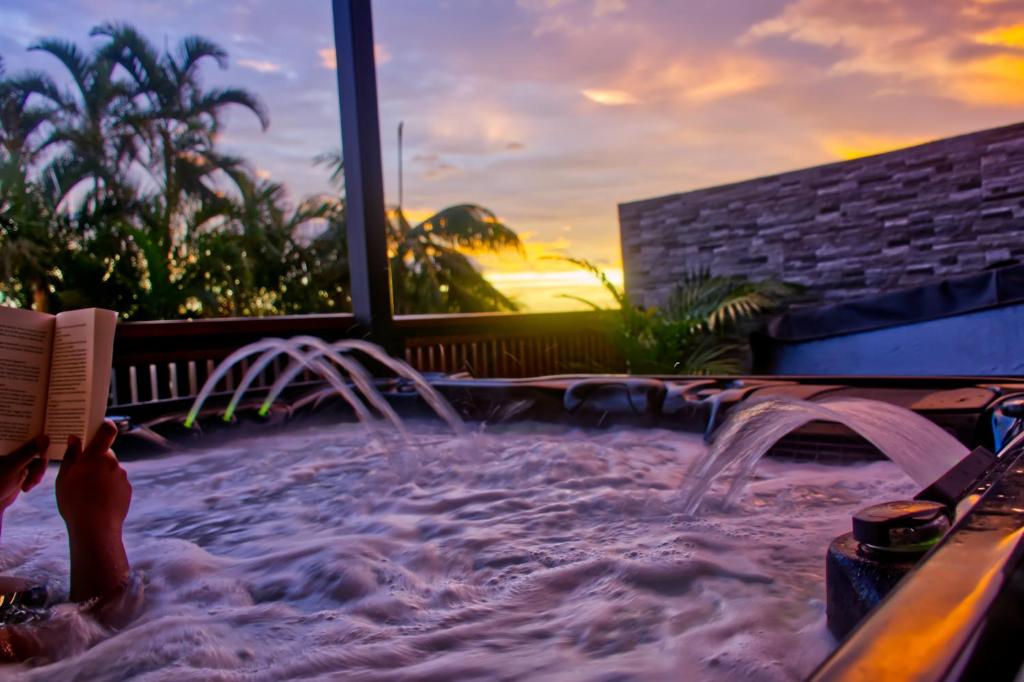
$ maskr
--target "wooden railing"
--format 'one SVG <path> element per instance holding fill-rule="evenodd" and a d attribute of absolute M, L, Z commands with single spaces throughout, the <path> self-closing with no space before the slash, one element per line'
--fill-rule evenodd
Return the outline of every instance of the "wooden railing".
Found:
<path fill-rule="evenodd" d="M 394 321 L 394 347 L 411 365 L 422 372 L 462 373 L 476 377 L 523 377 L 586 371 L 615 371 L 620 363 L 602 328 L 599 312 L 567 312 L 561 313 L 518 314 L 422 315 L 397 317 Z M 257 318 L 241 318 L 121 323 L 116 334 L 111 395 L 111 408 L 193 398 L 218 362 L 241 346 L 266 337 L 316 336 L 331 341 L 359 334 L 351 314 L 330 314 Z M 289 361 L 281 357 L 262 372 L 253 387 L 267 387 Z M 244 361 L 218 385 L 218 391 L 231 391 L 250 365 Z M 304 374 L 299 380 L 314 381 L 312 374 Z"/>
<path fill-rule="evenodd" d="M 592 312 L 565 313 L 444 315 L 407 316 L 396 318 L 396 330 L 403 342 L 406 361 L 419 370 L 427 372 L 466 373 L 475 377 L 523 377 L 597 370 L 609 371 L 619 365 L 614 350 L 608 342 L 599 315 Z"/>

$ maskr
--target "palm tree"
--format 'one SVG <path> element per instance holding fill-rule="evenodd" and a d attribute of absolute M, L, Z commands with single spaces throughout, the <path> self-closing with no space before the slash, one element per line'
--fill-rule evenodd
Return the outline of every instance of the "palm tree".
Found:
<path fill-rule="evenodd" d="M 469 257 L 459 249 L 498 251 L 511 249 L 521 251 L 522 246 L 516 233 L 498 220 L 493 212 L 475 204 L 463 204 L 446 208 L 415 226 L 411 225 L 400 210 L 396 209 L 389 216 L 389 251 L 396 313 L 461 313 L 518 310 L 518 305 L 500 292 L 479 272 Z"/>
<path fill-rule="evenodd" d="M 417 225 L 411 225 L 400 208 L 393 209 L 387 214 L 388 246 L 395 314 L 435 313 L 462 313 L 519 310 L 518 304 L 501 293 L 480 272 L 470 257 L 460 250 L 498 252 L 506 250 L 522 251 L 522 245 L 516 233 L 498 219 L 492 211 L 475 204 L 460 204 L 443 209 Z M 329 167 L 332 182 L 341 190 L 344 174 L 341 153 L 336 150 L 318 156 L 314 162 Z"/>
<path fill-rule="evenodd" d="M 2 58 L 0 58 L 0 163 L 13 165 L 23 176 L 27 176 L 30 167 L 34 164 L 43 148 L 39 137 L 45 134 L 45 129 L 56 123 L 59 112 L 58 107 L 41 105 L 34 96 L 41 93 L 52 101 L 60 101 L 61 96 L 55 83 L 43 73 L 29 72 L 7 78 Z"/>
<path fill-rule="evenodd" d="M 203 89 L 200 77 L 201 64 L 211 60 L 223 68 L 228 64 L 225 50 L 197 35 L 182 39 L 174 50 L 159 51 L 130 25 L 105 23 L 93 29 L 91 35 L 105 37 L 106 42 L 87 55 L 71 42 L 44 38 L 31 48 L 52 54 L 64 65 L 74 86 L 74 95 L 40 87 L 34 91 L 60 116 L 45 144 L 59 151 L 41 176 L 58 207 L 84 182 L 92 182 L 77 210 L 85 222 L 100 212 L 112 221 L 124 217 L 121 251 L 137 251 L 142 267 L 137 313 L 143 317 L 165 317 L 183 314 L 183 301 L 195 297 L 195 291 L 183 280 L 188 266 L 197 267 L 195 259 L 213 251 L 209 233 L 222 228 L 235 216 L 237 203 L 226 196 L 227 183 L 238 192 L 249 176 L 243 160 L 220 153 L 215 144 L 227 108 L 236 104 L 254 113 L 264 129 L 269 124 L 265 108 L 255 95 L 240 89 Z"/>
<path fill-rule="evenodd" d="M 219 186 L 225 179 L 237 186 L 245 180 L 243 160 L 220 153 L 216 147 L 217 136 L 222 127 L 224 110 L 232 106 L 238 106 L 253 113 L 265 131 L 270 121 L 265 106 L 255 95 L 243 89 L 225 88 L 203 89 L 199 70 L 204 62 L 212 60 L 222 69 L 227 67 L 227 54 L 220 46 L 200 36 L 189 36 L 182 39 L 175 50 L 160 52 L 131 25 L 106 23 L 93 29 L 91 35 L 108 37 L 108 43 L 99 50 L 103 57 L 123 68 L 133 84 L 133 109 L 130 120 L 144 146 L 144 164 L 150 180 L 157 188 L 146 203 L 144 214 L 150 230 L 155 233 L 169 260 L 173 258 L 176 247 L 190 238 L 189 229 L 200 227 L 188 214 L 202 211 L 203 202 L 222 205 Z"/>
<path fill-rule="evenodd" d="M 51 214 L 41 192 L 19 173 L 17 163 L 5 162 L 0 165 L 0 277 L 0 301 L 8 306 L 12 303 L 45 311 L 49 309 L 49 285 L 52 262 L 57 249 L 49 230 Z"/>
<path fill-rule="evenodd" d="M 33 93 L 47 101 L 56 118 L 53 131 L 43 144 L 41 149 L 54 148 L 59 150 L 41 174 L 42 182 L 52 203 L 59 207 L 83 183 L 90 185 L 80 203 L 81 207 L 96 208 L 100 203 L 122 205 L 131 198 L 133 188 L 128 180 L 129 169 L 138 156 L 138 139 L 133 126 L 131 92 L 124 83 L 114 78 L 115 64 L 98 50 L 87 55 L 72 42 L 54 38 L 46 38 L 30 46 L 30 50 L 46 52 L 60 61 L 67 71 L 74 86 L 73 94 L 53 87 L 39 87 Z"/>
<path fill-rule="evenodd" d="M 130 25 L 106 23 L 91 30 L 103 42 L 90 51 L 62 39 L 44 38 L 29 48 L 55 57 L 67 72 L 69 85 L 61 87 L 44 75 L 28 72 L 9 78 L 0 72 L 0 294 L 21 304 L 54 309 L 74 305 L 106 305 L 138 319 L 221 314 L 246 314 L 349 310 L 345 199 L 312 197 L 290 206 L 281 184 L 256 180 L 247 162 L 222 152 L 217 144 L 227 108 L 239 107 L 254 114 L 264 129 L 270 121 L 258 97 L 239 88 L 206 88 L 201 79 L 203 64 L 227 65 L 227 52 L 204 38 L 192 35 L 161 51 Z M 516 309 L 516 304 L 487 282 L 465 251 L 521 249 L 517 235 L 485 208 L 468 204 L 449 207 L 414 227 L 399 210 L 388 214 L 389 247 L 398 312 L 467 312 Z M 343 170 L 339 152 L 328 160 L 337 179 Z"/>
<path fill-rule="evenodd" d="M 660 315 L 661 322 L 658 334 L 659 357 L 673 359 L 675 374 L 733 374 L 741 371 L 748 359 L 748 336 L 762 316 L 776 309 L 796 292 L 797 287 L 771 279 L 751 281 L 739 276 L 712 275 L 706 267 L 685 272 L 671 292 Z"/>

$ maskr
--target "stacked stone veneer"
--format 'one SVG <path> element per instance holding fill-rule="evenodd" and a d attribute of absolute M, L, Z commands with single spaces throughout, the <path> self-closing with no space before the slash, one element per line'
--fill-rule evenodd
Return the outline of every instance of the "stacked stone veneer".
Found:
<path fill-rule="evenodd" d="M 1024 257 L 1024 123 L 941 140 L 881 155 L 619 205 L 622 250 L 627 290 L 634 301 L 645 306 L 661 304 L 682 272 L 706 266 L 715 274 L 742 274 L 754 279 L 774 277 L 808 286 L 804 304 L 833 302 L 911 286 L 948 276 L 976 272 L 998 262 Z"/>

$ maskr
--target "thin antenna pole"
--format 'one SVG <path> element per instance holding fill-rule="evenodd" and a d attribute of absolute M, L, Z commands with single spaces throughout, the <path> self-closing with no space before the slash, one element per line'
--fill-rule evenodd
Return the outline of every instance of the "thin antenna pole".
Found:
<path fill-rule="evenodd" d="M 403 198 L 403 135 L 404 121 L 400 121 L 397 130 L 398 152 L 398 211 L 400 215 L 402 214 Z"/>

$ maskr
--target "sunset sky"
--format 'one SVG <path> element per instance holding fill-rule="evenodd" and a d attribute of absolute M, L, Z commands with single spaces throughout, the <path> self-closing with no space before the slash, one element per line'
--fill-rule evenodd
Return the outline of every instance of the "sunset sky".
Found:
<path fill-rule="evenodd" d="M 525 256 L 479 257 L 491 280 L 534 310 L 572 306 L 558 292 L 597 297 L 598 291 L 584 275 L 544 256 L 566 254 L 591 259 L 620 278 L 617 203 L 878 152 L 1024 119 L 1024 0 L 376 0 L 375 13 L 382 133 L 389 204 L 397 201 L 395 128 L 405 121 L 405 205 L 413 218 L 453 203 L 474 202 L 491 208 L 526 240 Z M 6 0 L 0 8 L 0 51 L 12 72 L 24 67 L 59 72 L 51 58 L 24 49 L 41 36 L 61 36 L 87 45 L 89 27 L 106 20 L 130 21 L 161 45 L 195 32 L 220 42 L 233 57 L 228 71 L 209 70 L 209 83 L 242 85 L 258 93 L 270 107 L 271 127 L 265 134 L 243 111 L 231 116 L 223 145 L 251 159 L 261 174 L 287 184 L 292 197 L 328 190 L 325 171 L 310 164 L 313 156 L 339 144 L 330 8 L 328 0 Z"/>

